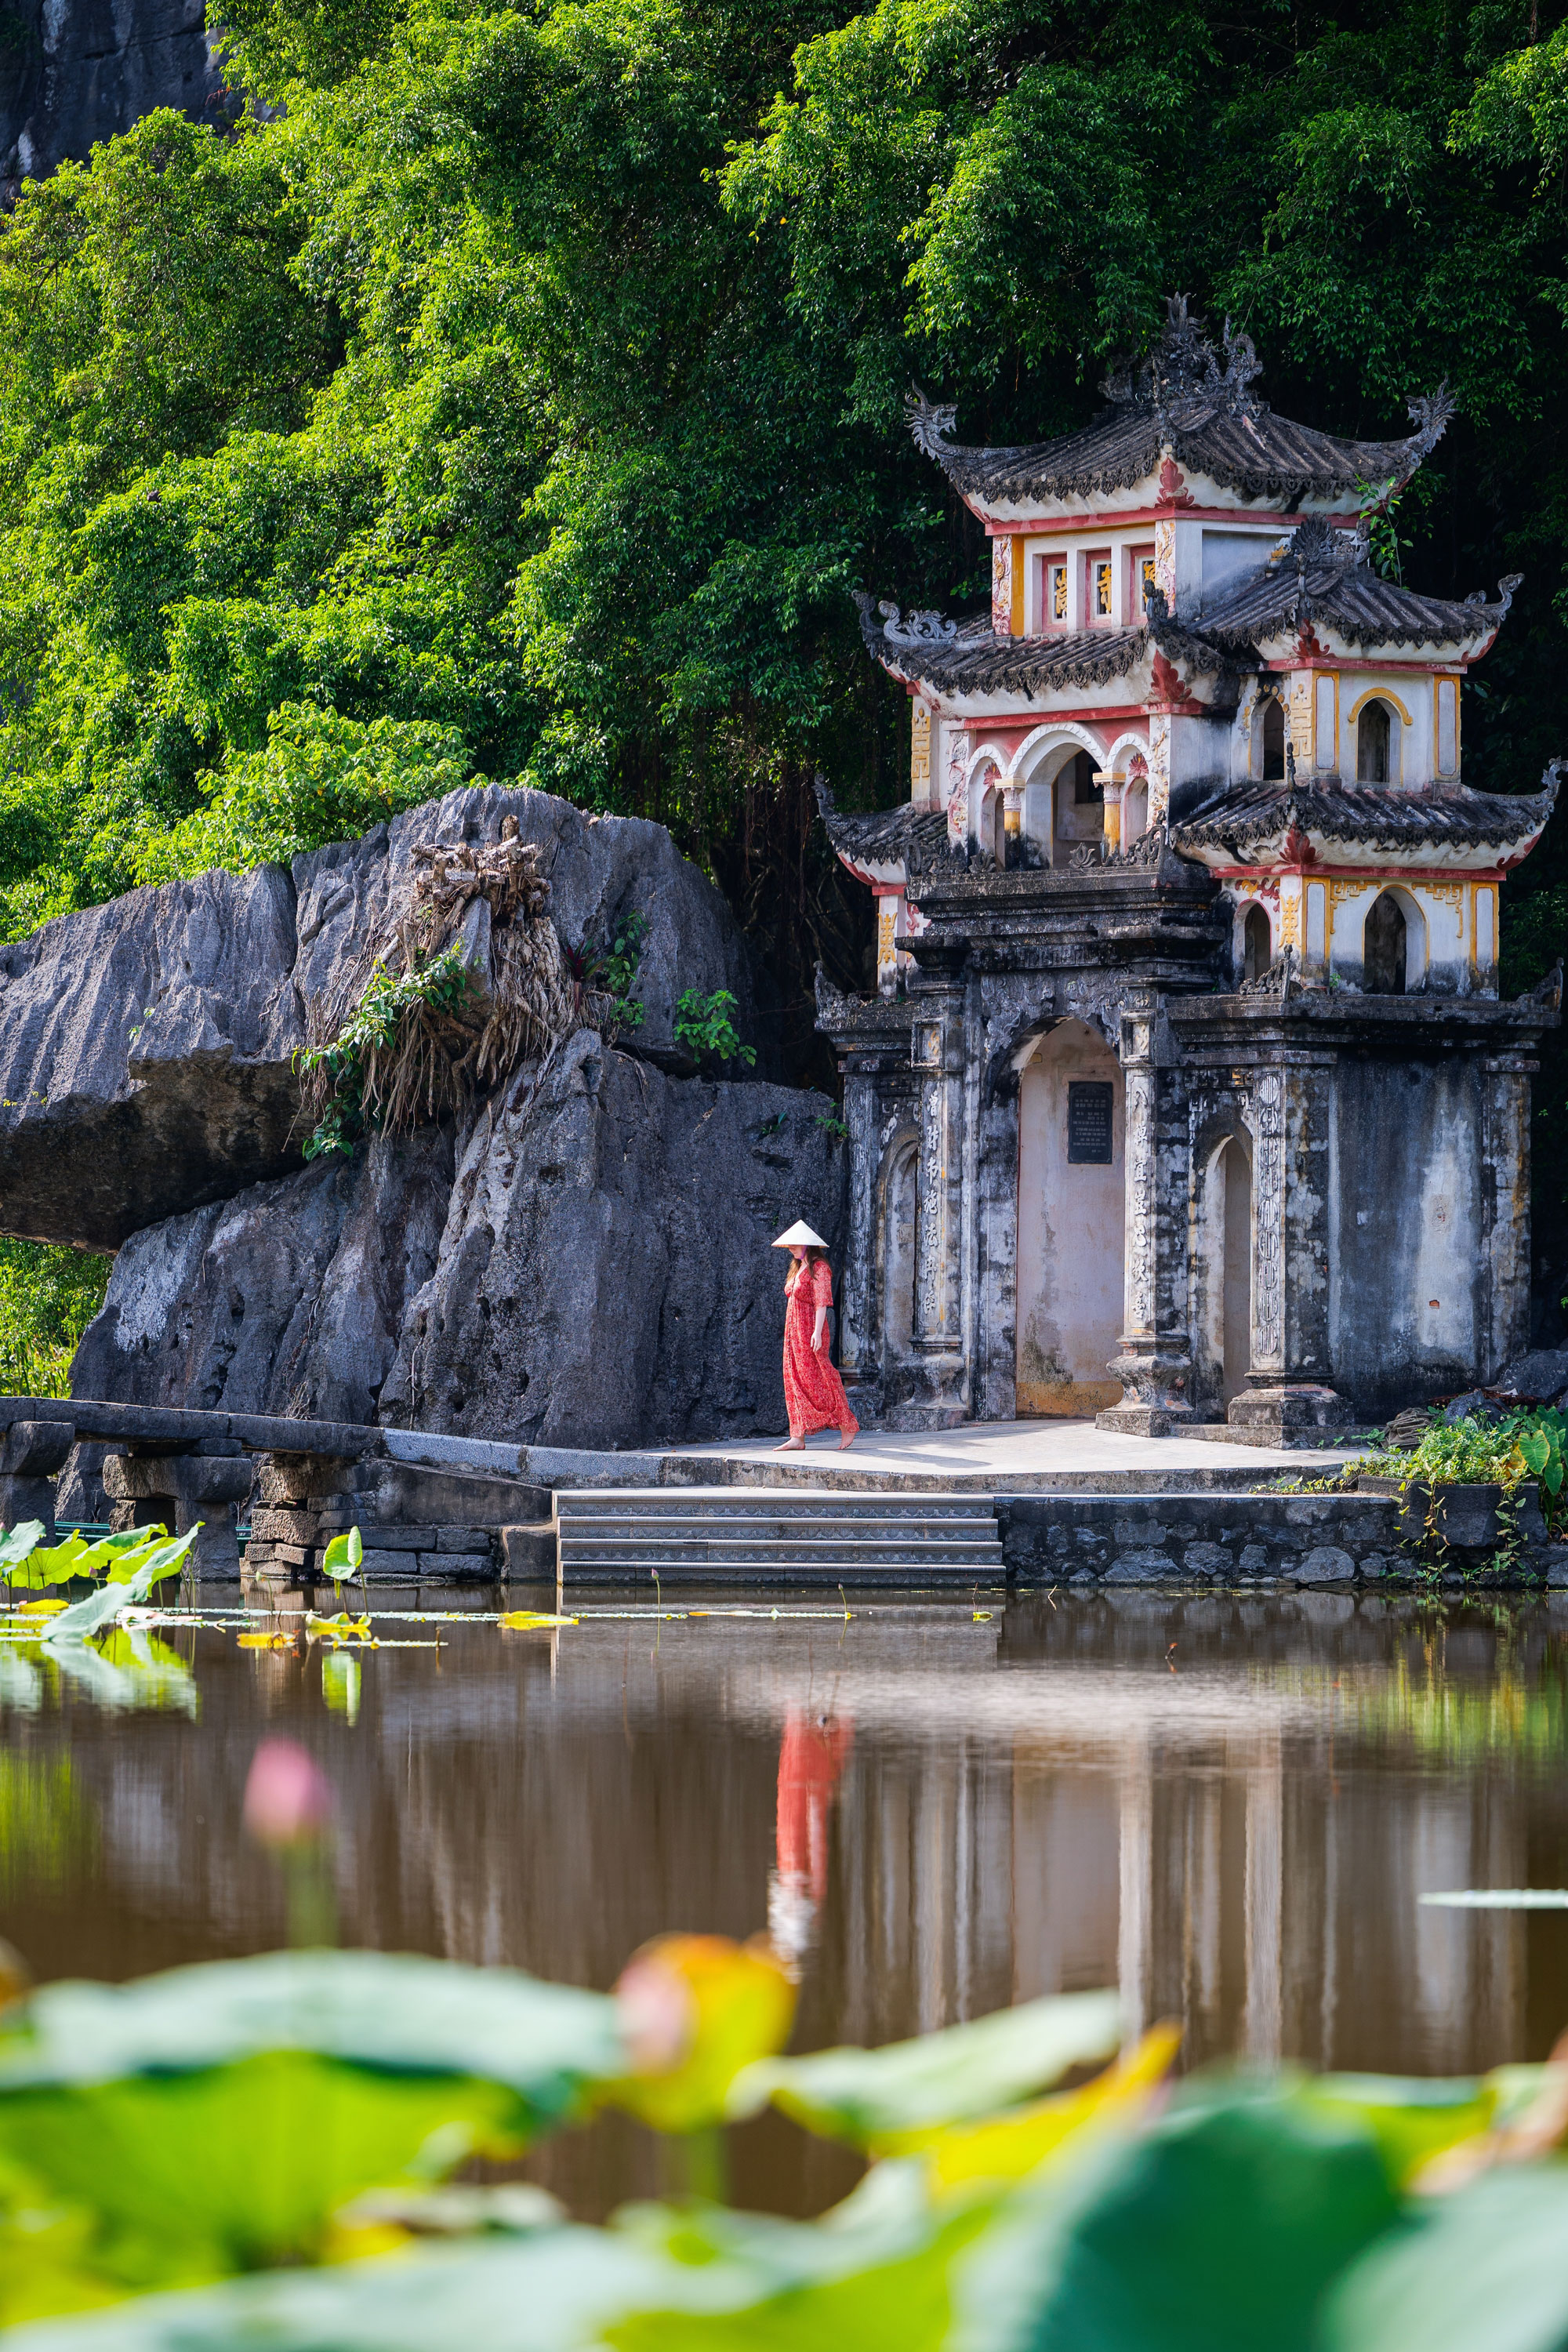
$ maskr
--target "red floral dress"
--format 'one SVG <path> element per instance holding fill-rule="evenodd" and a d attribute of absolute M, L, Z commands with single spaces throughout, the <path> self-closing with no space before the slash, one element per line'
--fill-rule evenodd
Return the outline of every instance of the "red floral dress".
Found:
<path fill-rule="evenodd" d="M 828 1353 L 826 1330 L 820 1353 L 811 1344 L 818 1307 L 829 1307 L 832 1300 L 831 1273 L 826 1260 L 807 1260 L 796 1265 L 785 1284 L 787 1305 L 784 1348 L 784 1377 L 791 1436 L 800 1437 L 827 1427 L 837 1427 L 844 1434 L 855 1434 L 859 1426 Z"/>

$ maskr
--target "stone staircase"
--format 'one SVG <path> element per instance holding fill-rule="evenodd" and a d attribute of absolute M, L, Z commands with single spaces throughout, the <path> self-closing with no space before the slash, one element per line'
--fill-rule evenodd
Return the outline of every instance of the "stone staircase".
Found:
<path fill-rule="evenodd" d="M 965 1494 L 910 1494 L 724 1486 L 556 1490 L 559 1574 L 563 1592 L 586 1584 L 647 1582 L 655 1570 L 664 1584 L 732 1581 L 738 1584 L 920 1587 L 994 1585 L 1004 1575 L 1002 1549 L 993 1497 Z"/>

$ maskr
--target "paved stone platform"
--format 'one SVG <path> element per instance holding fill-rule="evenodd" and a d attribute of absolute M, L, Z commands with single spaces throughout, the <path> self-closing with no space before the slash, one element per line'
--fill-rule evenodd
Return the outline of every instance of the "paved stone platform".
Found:
<path fill-rule="evenodd" d="M 1056 1492 L 1173 1494 L 1187 1491 L 1243 1491 L 1268 1486 L 1282 1475 L 1300 1480 L 1327 1475 L 1363 1449 L 1355 1446 L 1284 1452 L 1216 1440 L 1137 1437 L 1101 1430 L 1090 1420 L 1050 1420 L 970 1423 L 955 1429 L 910 1433 L 866 1430 L 841 1454 L 835 1431 L 808 1439 L 804 1453 L 783 1453 L 767 1441 L 748 1441 L 637 1455 L 639 1464 L 659 1463 L 656 1484 L 805 1485 L 862 1490 L 883 1486 L 922 1491 L 1026 1494 Z"/>

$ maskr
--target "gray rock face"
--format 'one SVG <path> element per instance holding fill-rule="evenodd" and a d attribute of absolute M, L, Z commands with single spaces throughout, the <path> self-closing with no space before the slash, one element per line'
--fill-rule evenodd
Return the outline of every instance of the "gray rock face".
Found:
<path fill-rule="evenodd" d="M 169 1219 L 132 1237 L 116 1257 L 103 1310 L 85 1333 L 73 1364 L 73 1392 L 79 1396 L 371 1423 L 395 1349 L 408 1297 L 433 1271 L 451 1181 L 451 1140 L 434 1129 L 405 1140 L 374 1139 L 351 1165 L 318 1163 L 298 1174 L 248 1188 L 231 1200 Z"/>
<path fill-rule="evenodd" d="M 827 1098 L 769 1085 L 674 1078 L 582 1030 L 476 1118 L 452 1174 L 451 1144 L 435 1129 L 400 1144 L 378 1139 L 346 1166 L 318 1165 L 138 1233 L 119 1253 L 102 1313 L 86 1333 L 72 1370 L 74 1394 L 362 1421 L 563 1446 L 683 1442 L 785 1426 L 781 1370 L 784 1261 L 769 1245 L 782 1226 L 802 1213 L 834 1243 L 843 1218 L 843 1159 L 824 1126 Z"/>
<path fill-rule="evenodd" d="M 523 836 L 546 845 L 552 886 L 552 914 L 568 950 L 605 944 L 630 912 L 648 919 L 638 992 L 647 1010 L 637 1050 L 679 1067 L 672 1024 L 681 991 L 731 991 L 742 1035 L 752 1033 L 756 1015 L 749 957 L 721 897 L 658 824 L 591 817 L 551 795 L 487 787 L 451 793 L 351 842 L 238 878 L 215 872 L 62 918 L 0 951 L 0 1233 L 114 1250 L 132 1234 L 299 1166 L 298 1086 L 291 1057 L 304 1038 L 305 1002 L 326 987 L 335 963 L 375 939 L 390 889 L 417 841 L 495 840 L 504 814 L 515 814 Z"/>
<path fill-rule="evenodd" d="M 1504 1392 L 1532 1400 L 1546 1400 L 1560 1396 L 1568 1387 L 1568 1350 L 1535 1349 L 1511 1361 L 1498 1377 L 1496 1386 Z"/>
<path fill-rule="evenodd" d="M 22 177 L 42 177 L 68 158 L 85 161 L 93 143 L 108 139 L 155 108 L 171 107 L 194 116 L 216 120 L 225 79 L 208 44 L 203 0 L 9 0 L 0 17 L 0 202 L 11 199 Z"/>
<path fill-rule="evenodd" d="M 428 1429 L 562 1446 L 682 1442 L 786 1426 L 781 1373 L 784 1260 L 770 1245 L 784 1225 L 803 1213 L 833 1244 L 843 1221 L 843 1160 L 819 1120 L 832 1109 L 826 1097 L 761 1084 L 674 1080 L 580 1031 L 566 1043 L 535 1094 L 519 1087 L 492 1123 L 482 1118 L 460 1161 L 435 1274 L 411 1301 L 395 1363 L 381 1393 L 381 1418 Z"/>

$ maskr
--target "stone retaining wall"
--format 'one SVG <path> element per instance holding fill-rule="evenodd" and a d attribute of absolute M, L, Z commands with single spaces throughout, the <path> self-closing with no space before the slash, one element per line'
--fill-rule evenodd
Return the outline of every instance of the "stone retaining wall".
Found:
<path fill-rule="evenodd" d="M 998 1496 L 996 1508 L 1008 1577 L 1022 1583 L 1233 1584 L 1284 1580 L 1298 1585 L 1372 1582 L 1415 1574 L 1415 1563 L 1400 1540 L 1401 1503 L 1398 1496 L 1353 1493 L 1321 1495 L 1189 1493 L 1137 1497 L 1123 1494 Z M 1538 1580 L 1543 1572 L 1568 1583 L 1568 1552 L 1562 1561 L 1533 1548 L 1506 1580 L 1514 1582 Z M 1489 1559 L 1454 1554 L 1454 1567 L 1495 1581 Z"/>

